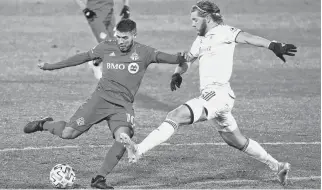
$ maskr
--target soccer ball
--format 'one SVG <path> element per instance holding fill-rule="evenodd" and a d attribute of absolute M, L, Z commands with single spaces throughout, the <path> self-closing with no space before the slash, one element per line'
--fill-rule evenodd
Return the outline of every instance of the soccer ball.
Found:
<path fill-rule="evenodd" d="M 75 179 L 76 179 L 75 172 L 74 172 L 72 167 L 66 164 L 56 164 L 58 165 L 54 166 L 50 172 L 50 180 L 53 186 L 56 188 L 62 189 L 72 187 L 73 184 Z"/>

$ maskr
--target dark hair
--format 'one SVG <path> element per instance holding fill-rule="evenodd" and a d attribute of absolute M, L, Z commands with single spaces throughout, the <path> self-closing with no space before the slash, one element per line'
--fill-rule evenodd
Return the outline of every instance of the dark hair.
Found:
<path fill-rule="evenodd" d="M 121 32 L 135 32 L 136 34 L 136 24 L 133 20 L 129 19 L 122 19 L 121 22 L 120 20 L 116 26 L 116 30 L 120 31 Z"/>
<path fill-rule="evenodd" d="M 220 14 L 220 10 L 219 8 L 213 1 L 209 0 L 200 0 L 196 3 L 197 4 L 192 7 L 191 12 L 198 11 L 198 15 L 201 17 L 205 17 L 208 15 L 210 15 L 213 20 L 219 24 L 223 23 L 222 15 Z"/>

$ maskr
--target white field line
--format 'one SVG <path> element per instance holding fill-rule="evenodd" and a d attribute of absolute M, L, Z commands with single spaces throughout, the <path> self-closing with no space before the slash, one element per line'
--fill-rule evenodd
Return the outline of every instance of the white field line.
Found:
<path fill-rule="evenodd" d="M 253 180 L 241 179 L 239 180 L 213 180 L 209 181 L 197 182 L 188 183 L 186 184 L 193 185 L 200 185 L 215 184 L 213 185 L 220 184 L 245 184 L 243 183 L 251 184 L 263 182 L 275 181 L 278 179 L 271 179 Z M 171 186 L 171 184 L 152 184 L 150 185 L 142 185 L 124 186 L 116 186 L 116 188 L 122 188 L 120 189 L 126 188 L 128 189 L 147 188 L 165 187 L 164 188 Z M 316 180 L 321 179 L 321 176 L 311 176 L 307 177 L 290 177 L 289 180 L 292 181 L 301 181 Z"/>
<path fill-rule="evenodd" d="M 38 147 L 34 147 L 14 148 L 8 148 L 0 149 L 0 152 L 5 152 L 20 151 L 39 150 L 43 150 L 62 149 L 70 149 L 89 148 L 100 148 L 111 147 L 111 145 L 90 145 L 86 146 L 72 145 L 66 145 L 64 146 L 54 146 Z M 264 143 L 260 143 L 260 144 L 265 145 L 321 145 L 321 142 L 268 142 Z M 178 144 L 174 144 L 164 143 L 160 145 L 163 146 L 201 146 L 205 145 L 216 146 L 226 146 L 226 143 L 196 143 Z"/>

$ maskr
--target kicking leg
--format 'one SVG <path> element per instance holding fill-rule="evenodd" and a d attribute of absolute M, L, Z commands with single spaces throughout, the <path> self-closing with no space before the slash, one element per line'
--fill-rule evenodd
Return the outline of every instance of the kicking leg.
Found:
<path fill-rule="evenodd" d="M 125 134 L 121 134 L 121 140 L 126 148 L 128 152 L 129 160 L 130 163 L 134 163 L 144 154 L 148 151 L 157 146 L 163 143 L 169 139 L 174 133 L 177 128 L 182 125 L 190 124 L 194 121 L 192 120 L 193 114 L 190 107 L 186 104 L 182 105 L 170 112 L 168 114 L 164 122 L 156 129 L 151 132 L 141 143 L 137 144 L 130 139 L 130 137 Z"/>

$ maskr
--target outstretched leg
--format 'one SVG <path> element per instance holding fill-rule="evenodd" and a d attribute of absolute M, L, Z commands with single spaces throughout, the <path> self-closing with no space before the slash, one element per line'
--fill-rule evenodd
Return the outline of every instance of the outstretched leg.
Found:
<path fill-rule="evenodd" d="M 169 139 L 174 133 L 177 128 L 182 125 L 190 124 L 192 115 L 190 107 L 187 105 L 182 105 L 177 108 L 169 112 L 164 122 L 156 129 L 151 132 L 141 143 L 137 144 L 133 142 L 129 136 L 125 134 L 120 134 L 121 141 L 125 146 L 128 153 L 129 161 L 130 163 L 134 163 L 138 161 L 143 154 L 155 147 L 163 143 Z"/>
<path fill-rule="evenodd" d="M 290 164 L 288 163 L 278 161 L 269 154 L 260 144 L 253 140 L 244 136 L 239 129 L 234 118 L 230 112 L 226 114 L 221 116 L 215 120 L 219 126 L 219 132 L 224 141 L 230 146 L 235 148 L 245 153 L 251 157 L 269 166 L 270 169 L 276 172 L 279 180 L 283 186 L 287 184 L 288 175 L 290 168 Z"/>

